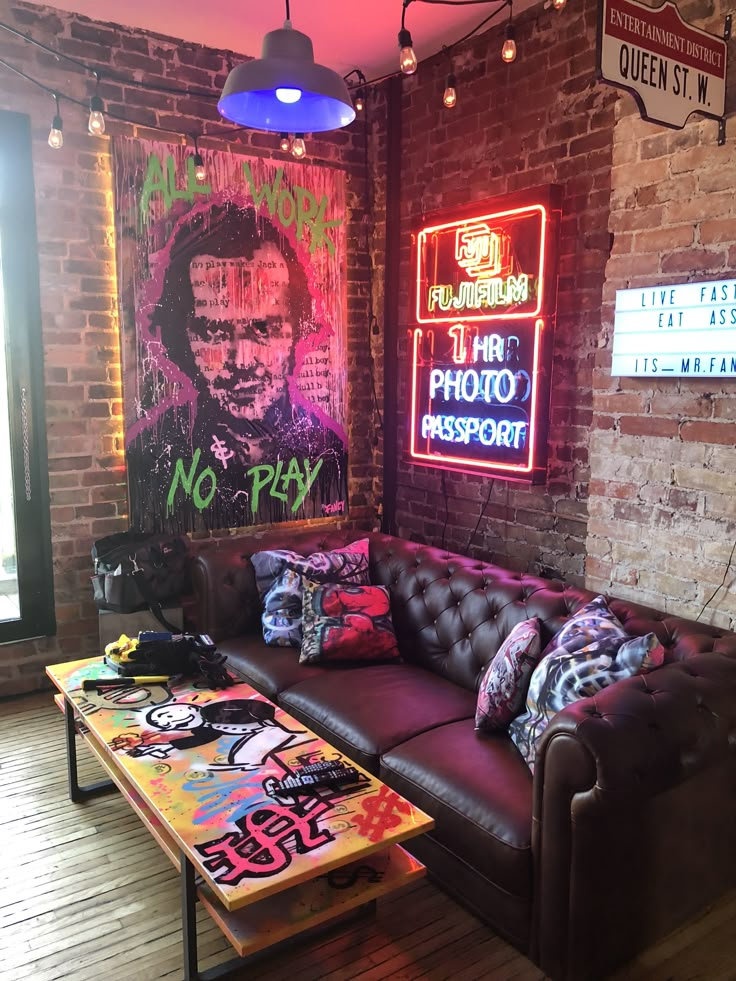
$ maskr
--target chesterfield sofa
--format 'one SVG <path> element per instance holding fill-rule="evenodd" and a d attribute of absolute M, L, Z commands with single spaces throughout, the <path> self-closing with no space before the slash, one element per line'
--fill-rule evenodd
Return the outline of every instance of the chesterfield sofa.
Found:
<path fill-rule="evenodd" d="M 369 534 L 371 583 L 387 586 L 402 661 L 353 667 L 300 665 L 297 649 L 268 647 L 262 641 L 259 600 L 250 555 L 262 549 L 287 548 L 306 554 L 338 547 L 365 535 L 335 529 L 226 539 L 197 556 L 193 564 L 197 628 L 209 632 L 231 667 L 253 686 L 436 819 L 435 830 L 408 845 L 442 887 L 533 960 L 555 981 L 598 981 L 736 883 L 736 634 L 612 598 L 609 606 L 632 636 L 654 631 L 666 650 L 666 664 L 650 673 L 622 680 L 558 713 L 543 736 L 533 776 L 507 733 L 480 734 L 473 730 L 477 688 L 485 668 L 512 627 L 533 615 L 542 619 L 545 644 L 594 593 L 382 534 Z"/>

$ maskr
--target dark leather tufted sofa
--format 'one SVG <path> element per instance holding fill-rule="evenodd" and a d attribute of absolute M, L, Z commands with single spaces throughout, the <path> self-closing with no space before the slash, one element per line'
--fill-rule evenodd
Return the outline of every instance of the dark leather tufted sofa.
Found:
<path fill-rule="evenodd" d="M 390 588 L 393 618 L 404 663 L 345 668 L 299 665 L 297 650 L 265 647 L 261 638 L 259 603 L 249 556 L 260 549 L 289 547 L 304 554 L 341 545 L 362 536 L 359 532 L 334 531 L 229 539 L 197 557 L 193 568 L 199 627 L 210 632 L 231 665 L 252 685 L 434 817 L 437 829 L 409 845 L 439 883 L 540 965 L 554 980 L 596 981 L 736 883 L 736 635 L 614 598 L 610 605 L 631 635 L 654 631 L 667 650 L 667 664 L 651 674 L 622 681 L 560 712 L 546 731 L 533 778 L 507 734 L 478 735 L 473 726 L 477 687 L 485 668 L 514 624 L 533 615 L 542 618 L 547 640 L 593 593 L 381 534 L 370 534 L 371 581 Z"/>

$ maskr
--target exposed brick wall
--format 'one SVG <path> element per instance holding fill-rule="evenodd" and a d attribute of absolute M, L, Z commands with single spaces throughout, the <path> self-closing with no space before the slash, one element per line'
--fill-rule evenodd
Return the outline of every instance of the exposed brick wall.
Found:
<path fill-rule="evenodd" d="M 601 288 L 609 249 L 608 223 L 614 91 L 594 81 L 596 2 L 583 0 L 559 12 L 542 10 L 541 4 L 516 19 L 518 57 L 510 67 L 501 62 L 502 25 L 453 50 L 453 69 L 457 77 L 458 106 L 445 110 L 441 101 L 449 61 L 444 55 L 421 65 L 416 75 L 403 81 L 402 228 L 400 336 L 399 448 L 406 453 L 409 367 L 406 340 L 410 322 L 411 230 L 426 213 L 547 183 L 558 183 L 563 189 L 558 314 L 554 351 L 547 485 L 533 488 L 497 479 L 488 506 L 469 550 L 517 569 L 559 574 L 576 583 L 583 583 L 589 471 L 588 443 L 592 412 L 591 395 L 593 366 L 600 321 Z M 409 464 L 403 458 L 399 464 L 397 521 L 399 533 L 465 552 L 488 493 L 487 478 L 446 474 L 448 524 L 441 474 Z M 373 149 L 378 181 L 377 200 L 382 205 L 381 167 L 386 158 L 381 141 Z M 421 11 L 412 7 L 411 28 L 419 34 Z M 376 212 L 377 227 L 384 218 L 380 206 Z"/>
<path fill-rule="evenodd" d="M 0 108 L 29 113 L 32 123 L 40 267 L 57 632 L 54 638 L 0 647 L 0 694 L 13 694 L 42 685 L 44 664 L 98 653 L 98 626 L 89 583 L 93 539 L 127 527 L 112 201 L 111 165 L 108 139 L 95 139 L 86 133 L 86 111 L 63 101 L 64 149 L 54 152 L 46 144 L 54 103 L 49 95 L 0 68 Z M 152 83 L 181 87 L 187 83 L 218 94 L 231 61 L 243 60 L 239 56 L 28 4 L 5 2 L 2 20 L 44 43 L 95 66 Z M 372 518 L 372 404 L 367 336 L 368 277 L 365 250 L 365 187 L 363 125 L 309 141 L 309 159 L 347 169 L 348 215 L 348 379 L 351 413 L 349 428 L 351 521 L 366 522 Z M 145 91 L 119 81 L 103 81 L 99 92 L 109 108 L 148 125 L 169 126 L 179 132 L 212 132 L 223 127 L 213 100 Z M 91 78 L 5 32 L 0 32 L 0 57 L 57 91 L 85 101 L 91 95 Z M 246 152 L 281 157 L 275 135 L 244 131 L 236 137 L 202 140 L 202 149 L 234 145 Z M 108 133 L 163 139 L 165 134 L 108 120 Z"/>
<path fill-rule="evenodd" d="M 717 146 L 717 122 L 693 115 L 682 131 L 673 131 L 642 121 L 631 96 L 620 96 L 614 135 L 610 228 L 615 238 L 606 271 L 601 332 L 594 376 L 590 498 L 586 569 L 588 586 L 694 618 L 723 581 L 736 534 L 736 447 L 736 391 L 733 380 L 677 378 L 663 380 L 610 377 L 615 289 L 682 282 L 734 278 L 736 265 L 736 136 L 733 117 L 728 121 L 726 146 Z M 736 600 L 733 570 L 700 619 L 725 627 L 736 627 Z M 682 7 L 684 19 L 719 35 L 729 6 L 722 0 L 709 0 Z M 736 82 L 732 71 L 726 111 L 733 111 Z"/>

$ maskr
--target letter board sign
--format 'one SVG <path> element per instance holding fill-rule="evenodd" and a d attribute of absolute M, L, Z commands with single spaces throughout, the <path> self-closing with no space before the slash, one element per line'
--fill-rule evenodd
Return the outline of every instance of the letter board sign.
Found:
<path fill-rule="evenodd" d="M 533 482 L 543 481 L 546 475 L 546 451 L 552 342 L 556 304 L 559 221 L 559 188 L 548 187 L 536 192 L 478 204 L 461 214 L 444 212 L 415 234 L 416 283 L 415 304 L 416 326 L 410 331 L 411 391 L 409 454 L 412 463 L 499 476 Z"/>
<path fill-rule="evenodd" d="M 658 376 L 736 377 L 736 279 L 701 283 L 672 284 L 616 291 L 611 374 L 615 376 L 649 377 Z"/>
<path fill-rule="evenodd" d="M 668 0 L 658 8 L 652 8 L 631 0 L 601 0 L 599 8 L 598 41 L 598 78 L 633 93 L 644 119 L 674 128 L 682 128 L 693 111 L 715 118 L 724 116 L 727 47 L 725 41 L 684 22 L 675 4 Z"/>

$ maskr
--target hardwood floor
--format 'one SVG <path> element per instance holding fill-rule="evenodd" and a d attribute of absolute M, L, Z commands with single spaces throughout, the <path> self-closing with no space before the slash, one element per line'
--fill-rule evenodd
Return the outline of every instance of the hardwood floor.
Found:
<path fill-rule="evenodd" d="M 155 981 L 182 978 L 178 874 L 120 795 L 113 793 L 81 805 L 72 805 L 67 796 L 65 744 L 61 717 L 48 692 L 0 703 L 0 980 L 5 981 Z M 233 974 L 233 978 L 257 978 L 261 981 L 365 981 L 427 979 L 434 981 L 543 981 L 544 975 L 530 962 L 426 880 L 378 903 L 377 917 L 340 928 Z M 736 981 L 736 890 L 711 910 L 639 957 L 611 981 Z M 198 911 L 201 968 L 210 967 L 232 955 L 229 946 L 203 908 Z M 99 767 L 84 748 L 80 749 L 80 782 L 99 779 Z"/>

